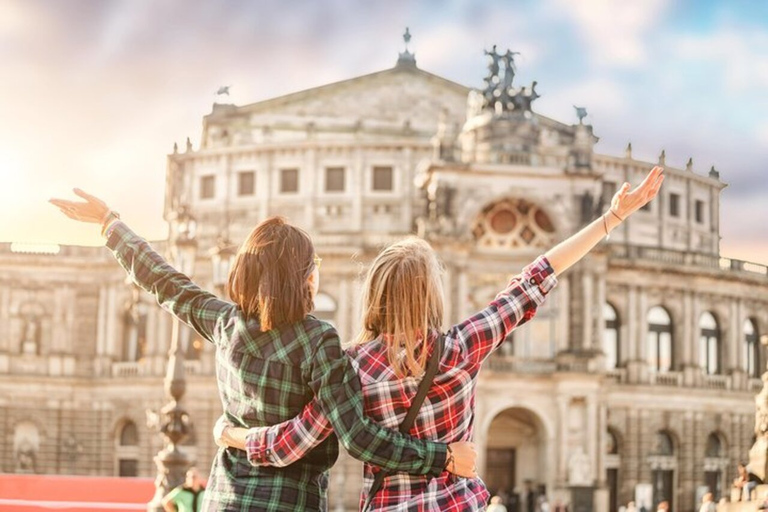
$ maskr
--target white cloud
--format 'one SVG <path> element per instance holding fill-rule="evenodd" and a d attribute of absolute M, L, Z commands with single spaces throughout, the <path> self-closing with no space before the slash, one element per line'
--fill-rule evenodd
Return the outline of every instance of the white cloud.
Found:
<path fill-rule="evenodd" d="M 589 47 L 593 60 L 600 64 L 618 65 L 634 67 L 644 64 L 647 60 L 646 40 L 656 21 L 660 19 L 669 0 L 577 0 L 554 0 L 553 7 L 574 22 L 579 33 Z"/>
<path fill-rule="evenodd" d="M 768 32 L 760 31 L 738 30 L 728 27 L 706 35 L 681 37 L 674 49 L 680 58 L 692 61 L 704 61 L 712 68 L 712 79 L 722 78 L 728 93 L 739 93 L 754 88 L 763 89 L 768 86 L 768 56 L 764 49 L 768 47 Z"/>

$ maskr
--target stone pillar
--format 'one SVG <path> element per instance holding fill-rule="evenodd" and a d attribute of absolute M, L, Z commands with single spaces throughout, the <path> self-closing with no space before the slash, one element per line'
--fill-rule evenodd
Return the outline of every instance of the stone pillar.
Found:
<path fill-rule="evenodd" d="M 595 314 L 595 332 L 594 347 L 602 351 L 603 349 L 603 333 L 605 328 L 604 307 L 606 303 L 606 286 L 605 273 L 601 272 L 595 276 L 596 299 Z"/>
<path fill-rule="evenodd" d="M 683 414 L 681 428 L 679 432 L 680 436 L 680 443 L 678 461 L 678 473 L 679 485 L 683 495 L 693 495 L 695 492 L 695 482 L 697 477 L 704 477 L 695 473 L 697 472 L 694 438 L 695 434 L 695 419 L 693 411 L 685 411 Z M 679 506 L 678 509 L 683 509 Z"/>
<path fill-rule="evenodd" d="M 640 467 L 641 463 L 640 456 L 641 451 L 640 438 L 639 410 L 630 407 L 626 412 L 625 441 L 624 443 L 625 451 L 622 455 L 622 471 L 633 489 L 640 480 Z"/>
<path fill-rule="evenodd" d="M 303 169 L 300 172 L 300 183 L 306 183 L 306 189 L 302 189 L 300 184 L 300 194 L 304 197 L 303 214 L 304 212 L 303 220 L 304 224 L 310 232 L 314 229 L 315 222 L 316 198 L 320 196 L 320 183 L 323 181 L 318 177 L 321 170 L 318 166 L 317 150 L 312 147 L 305 149 Z"/>
<path fill-rule="evenodd" d="M 586 396 L 586 426 L 587 448 L 590 464 L 590 479 L 594 485 L 598 485 L 601 478 L 598 473 L 599 459 L 601 458 L 599 454 L 599 447 L 602 447 L 604 443 L 604 434 L 599 427 L 600 423 L 598 405 L 595 400 L 595 396 Z"/>
<path fill-rule="evenodd" d="M 582 338 L 581 349 L 590 349 L 593 345 L 593 317 L 594 319 L 592 304 L 593 306 L 593 281 L 591 272 L 585 269 L 581 272 L 582 304 L 581 312 L 582 318 Z"/>
<path fill-rule="evenodd" d="M 568 448 L 567 444 L 568 426 L 568 402 L 570 397 L 563 395 L 556 396 L 558 412 L 558 431 L 557 435 L 558 439 L 558 455 L 556 487 L 564 487 L 568 481 L 567 476 Z"/>

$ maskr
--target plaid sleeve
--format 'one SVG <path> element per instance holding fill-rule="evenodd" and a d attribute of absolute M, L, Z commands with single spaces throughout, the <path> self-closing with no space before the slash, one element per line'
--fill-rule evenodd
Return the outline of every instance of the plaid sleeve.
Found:
<path fill-rule="evenodd" d="M 383 427 L 379 425 L 364 415 L 364 401 L 360 380 L 349 359 L 342 350 L 338 337 L 334 331 L 329 331 L 318 344 L 312 362 L 309 386 L 316 395 L 321 410 L 331 424 L 338 438 L 350 454 L 357 459 L 390 471 L 424 475 L 439 475 L 444 471 L 447 449 L 445 444 L 417 439 Z"/>
<path fill-rule="evenodd" d="M 106 244 L 122 267 L 127 271 L 133 282 L 156 297 L 159 305 L 193 328 L 206 339 L 213 342 L 218 320 L 231 311 L 234 305 L 219 299 L 214 295 L 201 289 L 186 276 L 172 267 L 143 239 L 137 235 L 123 222 L 117 221 L 112 230 Z"/>
<path fill-rule="evenodd" d="M 303 457 L 311 450 L 327 438 L 333 431 L 332 426 L 323 414 L 318 400 L 314 399 L 306 405 L 299 416 L 285 422 L 268 427 L 257 427 L 249 429 L 246 439 L 246 450 L 250 463 L 255 466 L 260 466 L 264 465 L 282 467 L 290 465 Z"/>
<path fill-rule="evenodd" d="M 546 257 L 540 256 L 532 263 L 524 268 L 520 274 L 512 278 L 509 283 L 486 308 L 455 327 L 457 336 L 467 360 L 477 367 L 505 340 L 511 331 L 525 323 L 535 316 L 537 309 L 544 301 L 549 293 L 557 285 L 557 278 L 554 271 Z"/>

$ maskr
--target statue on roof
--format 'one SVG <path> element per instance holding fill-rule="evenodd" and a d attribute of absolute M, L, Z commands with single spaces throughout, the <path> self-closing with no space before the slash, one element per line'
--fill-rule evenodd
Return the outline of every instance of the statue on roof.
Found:
<path fill-rule="evenodd" d="M 499 63 L 503 57 L 496 52 L 497 45 L 494 44 L 490 52 L 484 49 L 484 54 L 489 56 L 489 61 L 488 65 L 489 73 L 488 79 L 492 80 L 495 76 L 495 83 L 498 83 L 498 79 L 500 68 Z"/>
<path fill-rule="evenodd" d="M 514 59 L 514 55 L 520 55 L 520 52 L 512 52 L 509 48 L 502 58 L 505 64 L 505 70 L 503 83 L 504 85 L 504 89 L 508 89 L 511 88 L 516 70 Z"/>
<path fill-rule="evenodd" d="M 583 124 L 583 120 L 587 115 L 587 109 L 584 107 L 580 107 L 573 105 L 574 109 L 576 110 L 576 114 L 579 120 L 579 124 Z"/>

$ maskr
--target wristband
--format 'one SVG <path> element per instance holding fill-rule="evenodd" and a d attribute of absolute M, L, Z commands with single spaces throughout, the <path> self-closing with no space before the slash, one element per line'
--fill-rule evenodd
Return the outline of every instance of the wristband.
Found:
<path fill-rule="evenodd" d="M 621 218 L 612 208 L 609 208 L 609 212 L 615 216 L 619 221 L 624 222 L 625 219 Z"/>
<path fill-rule="evenodd" d="M 108 237 L 107 233 L 109 229 L 114 223 L 116 221 L 120 219 L 120 214 L 112 210 L 109 210 L 102 221 L 102 228 L 101 232 L 102 236 Z"/>

